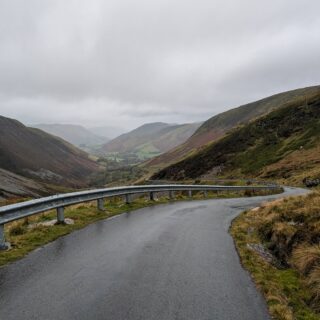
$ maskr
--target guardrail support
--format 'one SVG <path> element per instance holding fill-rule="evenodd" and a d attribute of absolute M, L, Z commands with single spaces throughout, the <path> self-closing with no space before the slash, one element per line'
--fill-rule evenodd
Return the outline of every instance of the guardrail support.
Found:
<path fill-rule="evenodd" d="M 63 224 L 65 222 L 64 219 L 64 207 L 58 207 L 57 210 L 57 223 L 59 224 Z"/>
<path fill-rule="evenodd" d="M 207 198 L 208 198 L 208 191 L 206 189 L 204 192 L 204 197 Z"/>
<path fill-rule="evenodd" d="M 191 198 L 192 198 L 192 190 L 188 190 L 188 197 Z"/>
<path fill-rule="evenodd" d="M 101 199 L 97 199 L 97 207 L 99 211 L 103 211 L 105 210 L 104 207 L 104 200 L 102 197 Z"/>
<path fill-rule="evenodd" d="M 125 197 L 125 202 L 126 204 L 130 204 L 132 201 L 131 195 L 130 194 L 126 194 Z"/>
<path fill-rule="evenodd" d="M 150 200 L 154 200 L 157 193 L 169 192 L 170 199 L 173 199 L 175 191 L 192 196 L 192 191 L 202 191 L 206 197 L 209 190 L 211 192 L 225 191 L 254 190 L 255 194 L 259 190 L 276 190 L 277 186 L 224 186 L 202 185 L 174 185 L 152 185 L 132 186 L 116 188 L 108 188 L 95 190 L 91 190 L 47 197 L 42 199 L 32 200 L 7 206 L 0 207 L 0 223 L 1 229 L 0 246 L 6 247 L 4 238 L 3 225 L 7 225 L 9 222 L 50 210 L 57 210 L 57 223 L 64 223 L 64 208 L 70 205 L 90 201 L 97 201 L 98 208 L 102 208 L 103 202 L 101 205 L 102 200 L 97 199 L 104 199 L 108 197 L 123 197 L 126 203 L 130 204 L 134 198 L 131 195 L 138 194 L 144 194 L 150 197 Z"/>
<path fill-rule="evenodd" d="M 4 224 L 3 224 L 1 225 L 0 226 L 0 250 L 6 250 L 10 248 L 10 244 L 9 243 L 5 241 Z"/>

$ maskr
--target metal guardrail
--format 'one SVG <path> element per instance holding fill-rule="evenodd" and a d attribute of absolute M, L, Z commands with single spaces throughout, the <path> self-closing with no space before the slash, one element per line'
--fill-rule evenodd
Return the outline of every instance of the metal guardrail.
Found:
<path fill-rule="evenodd" d="M 262 186 L 276 186 L 279 184 L 277 183 L 272 181 L 268 181 L 253 179 L 243 179 L 232 178 L 228 179 L 208 179 L 204 180 L 211 185 L 221 185 L 225 184 L 226 186 L 231 185 L 236 185 L 240 182 L 242 182 L 244 186 L 245 185 L 249 186 L 253 185 Z M 172 184 L 179 184 L 177 181 L 177 183 L 173 181 L 167 180 L 162 180 L 164 179 L 160 180 L 146 180 L 146 184 L 152 185 L 157 184 L 155 185 Z M 191 184 L 193 180 L 191 181 L 184 183 L 186 184 Z"/>
<path fill-rule="evenodd" d="M 97 205 L 99 210 L 104 210 L 104 198 L 116 196 L 124 196 L 126 204 L 131 202 L 131 195 L 145 193 L 149 193 L 150 200 L 154 200 L 154 193 L 159 192 L 169 192 L 170 199 L 174 199 L 174 191 L 188 191 L 189 197 L 192 197 L 192 191 L 203 191 L 207 197 L 207 191 L 242 191 L 249 190 L 253 191 L 262 190 L 276 190 L 280 188 L 279 186 L 224 186 L 202 185 L 174 185 L 149 185 L 133 186 L 98 189 L 63 194 L 46 197 L 0 207 L 0 249 L 6 249 L 9 245 L 5 242 L 4 229 L 4 225 L 7 223 L 36 214 L 50 210 L 55 209 L 57 210 L 57 223 L 64 223 L 64 207 L 80 203 L 97 200 Z"/>

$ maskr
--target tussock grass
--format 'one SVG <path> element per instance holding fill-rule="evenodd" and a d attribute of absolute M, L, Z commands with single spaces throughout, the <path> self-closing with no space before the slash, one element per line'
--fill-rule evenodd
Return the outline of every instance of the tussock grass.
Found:
<path fill-rule="evenodd" d="M 292 252 L 292 257 L 291 262 L 294 267 L 301 273 L 304 275 L 308 275 L 314 268 L 318 266 L 320 267 L 320 245 L 316 245 L 310 246 L 302 245 L 298 247 Z"/>
<path fill-rule="evenodd" d="M 320 248 L 319 244 L 320 236 L 320 192 L 317 191 L 306 196 L 300 197 L 287 198 L 264 204 L 258 209 L 245 212 L 235 219 L 230 230 L 235 242 L 244 267 L 250 272 L 257 286 L 265 296 L 271 314 L 274 319 L 286 319 L 309 320 L 320 319 Z M 278 264 L 271 264 L 265 260 L 256 252 L 247 247 L 247 243 L 262 243 L 266 249 L 273 254 Z"/>
<path fill-rule="evenodd" d="M 318 266 L 313 269 L 308 278 L 308 286 L 310 287 L 312 295 L 312 299 L 311 304 L 312 302 L 312 307 L 318 312 L 320 313 L 320 266 Z"/>

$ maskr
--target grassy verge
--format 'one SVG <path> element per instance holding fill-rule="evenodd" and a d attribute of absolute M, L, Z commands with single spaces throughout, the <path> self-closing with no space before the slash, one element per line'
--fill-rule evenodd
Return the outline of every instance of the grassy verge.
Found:
<path fill-rule="evenodd" d="M 151 201 L 142 196 L 137 198 L 130 204 L 125 204 L 121 197 L 107 199 L 105 203 L 105 211 L 99 211 L 96 206 L 96 202 L 92 202 L 80 204 L 65 208 L 65 217 L 74 220 L 74 224 L 70 224 L 49 226 L 37 225 L 40 222 L 52 220 L 56 218 L 56 212 L 53 210 L 36 215 L 10 223 L 5 225 L 5 232 L 6 240 L 11 243 L 12 249 L 5 251 L 0 251 L 0 266 L 7 264 L 23 257 L 29 252 L 75 230 L 81 229 L 91 223 L 117 215 L 122 213 L 131 211 L 145 207 L 169 202 L 168 197 L 160 197 L 155 201 Z M 255 195 L 269 194 L 261 191 L 259 193 L 241 192 L 236 193 L 226 192 L 208 192 L 208 199 L 221 198 L 228 198 Z M 180 192 L 176 194 L 175 201 L 190 200 L 184 193 Z M 193 192 L 193 199 L 198 200 L 204 199 L 202 192 Z"/>
<path fill-rule="evenodd" d="M 320 193 L 316 192 L 304 197 L 297 197 L 280 200 L 264 205 L 260 208 L 243 213 L 233 221 L 230 231 L 234 239 L 243 265 L 251 274 L 257 286 L 265 296 L 272 318 L 280 320 L 320 320 L 320 249 L 319 243 L 320 235 Z"/>

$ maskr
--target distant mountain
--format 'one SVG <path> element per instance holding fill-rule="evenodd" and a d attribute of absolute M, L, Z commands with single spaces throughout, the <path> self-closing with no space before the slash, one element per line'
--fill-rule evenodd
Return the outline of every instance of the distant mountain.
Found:
<path fill-rule="evenodd" d="M 0 168 L 30 178 L 40 181 L 55 184 L 72 186 L 77 187 L 86 186 L 91 175 L 99 171 L 97 163 L 90 159 L 88 154 L 65 141 L 49 134 L 39 129 L 26 127 L 18 121 L 0 116 Z"/>
<path fill-rule="evenodd" d="M 32 127 L 40 129 L 46 132 L 61 138 L 76 146 L 84 148 L 85 147 L 89 147 L 99 145 L 106 143 L 109 139 L 105 137 L 98 136 L 87 129 L 79 125 L 65 124 L 39 124 L 35 125 L 32 125 Z"/>
<path fill-rule="evenodd" d="M 171 163 L 175 163 L 196 152 L 207 144 L 217 140 L 223 136 L 231 129 L 239 125 L 245 124 L 256 118 L 266 114 L 276 109 L 284 107 L 293 102 L 309 100 L 318 95 L 320 90 L 320 86 L 314 86 L 290 91 L 274 95 L 267 98 L 232 109 L 217 115 L 204 122 L 194 134 L 184 143 L 171 150 L 152 159 L 144 166 L 150 169 L 149 170 L 162 168 Z"/>
<path fill-rule="evenodd" d="M 144 160 L 167 151 L 176 146 L 182 143 L 193 134 L 200 125 L 200 123 L 185 124 L 179 125 L 170 124 L 159 122 L 151 123 L 145 124 L 132 131 L 131 131 L 116 138 L 105 144 L 101 149 L 104 153 L 131 154 L 136 154 L 140 160 Z"/>
<path fill-rule="evenodd" d="M 251 122 L 233 130 L 219 140 L 208 145 L 203 149 L 177 163 L 163 169 L 154 175 L 152 179 L 171 179 L 175 180 L 192 179 L 217 174 L 230 177 L 254 177 L 276 179 L 283 179 L 291 183 L 301 184 L 304 178 L 320 179 L 320 87 L 317 93 L 313 91 L 313 96 L 305 100 L 298 97 L 279 109 L 279 108 Z"/>
<path fill-rule="evenodd" d="M 125 130 L 122 128 L 110 126 L 102 126 L 100 127 L 94 127 L 87 129 L 89 130 L 95 134 L 102 137 L 108 138 L 108 140 L 113 139 L 119 136 L 124 133 L 125 133 Z"/>
<path fill-rule="evenodd" d="M 135 148 L 148 142 L 158 136 L 160 131 L 164 129 L 166 130 L 170 124 L 157 122 L 158 123 L 153 123 L 145 124 L 127 133 L 123 134 L 116 138 L 110 141 L 103 146 L 102 149 L 107 152 L 117 152 L 121 153 L 126 152 L 134 152 Z"/>

